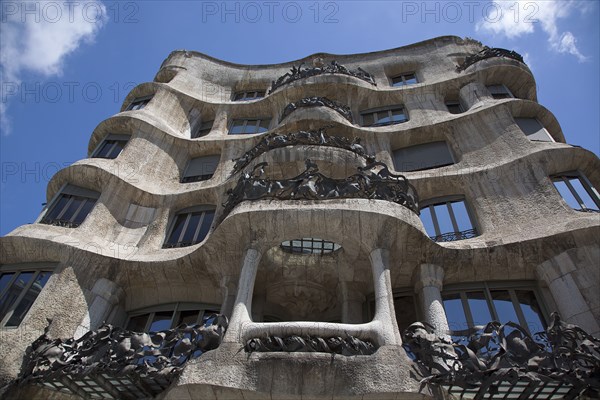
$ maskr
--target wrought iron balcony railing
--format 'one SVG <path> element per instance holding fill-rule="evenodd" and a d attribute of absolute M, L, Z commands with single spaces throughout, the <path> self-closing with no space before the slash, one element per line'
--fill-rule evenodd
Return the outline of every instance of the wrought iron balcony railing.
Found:
<path fill-rule="evenodd" d="M 457 66 L 456 69 L 457 72 L 461 72 L 465 70 L 470 66 L 478 62 L 486 59 L 491 58 L 499 57 L 512 59 L 524 64 L 524 61 L 522 56 L 514 51 L 512 51 L 500 48 L 490 48 L 485 46 L 483 50 L 478 53 L 473 54 L 467 57 L 464 62 Z"/>
<path fill-rule="evenodd" d="M 273 180 L 265 177 L 264 167 L 269 164 L 265 162 L 256 165 L 251 172 L 244 172 L 240 177 L 235 187 L 227 191 L 228 198 L 223 204 L 224 210 L 221 216 L 222 221 L 235 206 L 244 201 L 267 199 L 290 200 L 321 200 L 359 198 L 384 200 L 396 203 L 406 207 L 419 215 L 418 197 L 415 189 L 403 175 L 392 174 L 385 163 L 379 162 L 373 162 L 364 167 L 359 167 L 357 173 L 344 179 L 336 179 L 328 177 L 318 172 L 318 166 L 309 159 L 305 160 L 306 170 L 297 176 L 289 179 Z"/>
<path fill-rule="evenodd" d="M 333 101 L 325 97 L 311 96 L 289 104 L 285 107 L 284 111 L 280 119 L 280 123 L 288 116 L 299 108 L 314 107 L 327 107 L 337 112 L 338 113 L 351 123 L 353 123 L 353 116 L 349 107 L 336 101 Z"/>
<path fill-rule="evenodd" d="M 350 151 L 360 156 L 365 158 L 368 163 L 375 162 L 375 157 L 366 154 L 365 150 L 360 144 L 360 138 L 355 138 L 351 140 L 343 136 L 331 136 L 326 133 L 326 128 L 320 128 L 319 130 L 313 131 L 299 131 L 285 134 L 275 133 L 269 134 L 263 137 L 259 143 L 240 157 L 231 161 L 235 162 L 232 175 L 238 173 L 247 166 L 254 159 L 262 154 L 271 150 L 288 146 L 301 145 L 336 147 Z"/>
<path fill-rule="evenodd" d="M 476 327 L 467 332 L 448 332 L 453 335 L 467 336 L 461 340 L 452 342 L 434 333 L 432 327 L 423 323 L 415 323 L 403 332 L 403 342 L 409 356 L 415 360 L 421 377 L 422 389 L 427 385 L 433 388 L 442 387 L 456 397 L 476 400 L 496 398 L 509 399 L 567 400 L 586 396 L 596 399 L 600 394 L 600 339 L 593 337 L 577 326 L 562 322 L 557 313 L 552 313 L 552 322 L 546 331 L 530 335 L 526 329 L 513 322 L 502 324 L 493 321 L 482 327 Z"/>
<path fill-rule="evenodd" d="M 460 240 L 469 239 L 478 236 L 478 232 L 474 229 L 471 229 L 458 232 L 449 232 L 434 236 L 429 237 L 434 241 L 437 242 L 447 242 Z"/>
<path fill-rule="evenodd" d="M 275 90 L 292 82 L 309 77 L 325 74 L 341 74 L 355 77 L 373 85 L 376 86 L 375 81 L 371 74 L 370 74 L 359 67 L 357 70 L 351 70 L 342 65 L 341 65 L 334 60 L 328 65 L 310 67 L 302 68 L 303 64 L 298 67 L 292 67 L 289 72 L 280 77 L 275 81 L 272 82 L 269 93 L 273 93 Z"/>
<path fill-rule="evenodd" d="M 27 350 L 21 372 L 12 385 L 21 386 L 32 384 L 42 385 L 54 390 L 78 395 L 85 398 L 135 399 L 153 397 L 166 389 L 180 373 L 186 362 L 218 347 L 224 335 L 228 322 L 225 316 L 213 314 L 204 325 L 182 325 L 176 328 L 164 331 L 145 333 L 133 332 L 107 324 L 94 331 L 90 331 L 78 339 L 50 339 L 47 335 L 48 328 Z"/>

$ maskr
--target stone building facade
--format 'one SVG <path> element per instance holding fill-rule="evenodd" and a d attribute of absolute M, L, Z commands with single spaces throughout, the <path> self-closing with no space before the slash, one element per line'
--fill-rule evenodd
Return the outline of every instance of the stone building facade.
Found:
<path fill-rule="evenodd" d="M 552 113 L 537 102 L 535 78 L 517 53 L 485 48 L 471 39 L 441 37 L 396 49 L 356 55 L 316 54 L 294 62 L 258 66 L 236 65 L 191 51 L 173 51 L 163 63 L 154 80 L 135 87 L 125 100 L 121 112 L 100 123 L 91 135 L 87 157 L 55 174 L 47 188 L 48 205 L 34 224 L 21 226 L 1 239 L 1 320 L 0 375 L 6 398 L 135 398 L 155 396 L 166 399 L 410 399 L 439 397 L 441 392 L 420 389 L 410 356 L 403 348 L 401 333 L 415 321 L 425 321 L 439 337 L 495 320 L 518 323 L 532 334 L 549 326 L 552 311 L 593 335 L 600 335 L 599 214 L 600 161 L 592 152 L 566 143 L 561 127 Z M 23 373 L 32 345 L 63 338 L 61 354 L 44 355 L 59 360 L 66 346 L 83 348 L 91 332 L 108 332 L 103 322 L 135 332 L 165 331 L 184 324 L 215 327 L 220 346 L 185 360 L 176 371 L 165 368 L 143 381 L 112 365 L 112 373 L 63 371 L 27 381 Z M 169 338 L 153 336 L 145 348 Z M 90 352 L 79 363 L 99 356 Z"/>

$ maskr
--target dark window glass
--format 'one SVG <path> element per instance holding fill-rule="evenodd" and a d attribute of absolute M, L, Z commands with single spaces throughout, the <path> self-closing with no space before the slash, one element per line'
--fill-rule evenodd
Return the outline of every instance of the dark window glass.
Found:
<path fill-rule="evenodd" d="M 455 114 L 459 114 L 464 112 L 464 111 L 460 103 L 458 102 L 447 102 L 446 105 L 447 108 L 450 113 Z"/>
<path fill-rule="evenodd" d="M 333 252 L 341 248 L 339 244 L 316 238 L 304 238 L 282 242 L 280 246 L 282 250 L 289 253 L 304 254 L 316 254 L 321 255 Z"/>
<path fill-rule="evenodd" d="M 515 290 L 515 292 L 528 328 L 532 334 L 545 330 L 546 324 L 542 312 L 533 292 L 526 290 Z"/>
<path fill-rule="evenodd" d="M 77 227 L 82 223 L 93 208 L 96 202 L 96 198 L 89 198 L 70 194 L 62 193 L 59 196 L 46 214 L 40 222 L 42 223 L 67 227 Z"/>
<path fill-rule="evenodd" d="M 147 322 L 148 322 L 149 314 L 145 314 L 139 316 L 131 317 L 129 321 L 127 326 L 127 330 L 130 330 L 136 332 L 143 332 L 145 331 Z"/>
<path fill-rule="evenodd" d="M 152 97 L 146 97 L 148 98 L 144 98 L 134 99 L 127 108 L 127 110 L 138 110 L 142 109 L 150 102 L 151 98 Z"/>
<path fill-rule="evenodd" d="M 449 328 L 452 331 L 458 331 L 467 329 L 469 326 L 465 314 L 462 303 L 461 295 L 458 293 L 443 295 L 443 303 L 446 315 Z"/>
<path fill-rule="evenodd" d="M 93 156 L 95 158 L 102 158 L 113 159 L 117 157 L 121 152 L 125 146 L 127 142 L 126 140 L 104 140 L 98 149 Z"/>
<path fill-rule="evenodd" d="M 170 234 L 163 247 L 183 247 L 202 242 L 207 235 L 209 231 L 213 221 L 215 210 L 205 210 L 178 214 Z"/>
<path fill-rule="evenodd" d="M 403 296 L 394 296 L 394 304 L 396 319 L 398 326 L 400 332 L 403 332 L 407 328 L 413 323 L 417 321 L 416 309 L 414 301 L 414 297 L 409 295 Z"/>
<path fill-rule="evenodd" d="M 0 321 L 7 319 L 2 325 L 8 327 L 15 327 L 19 325 L 24 318 L 39 294 L 48 281 L 52 273 L 48 271 L 27 271 L 19 272 L 3 273 L 0 279 L 0 293 L 2 293 L 0 300 Z"/>
<path fill-rule="evenodd" d="M 467 300 L 473 321 L 475 325 L 484 325 L 489 322 L 493 319 L 489 309 L 488 303 L 485 296 L 483 291 L 478 291 L 474 292 L 467 292 Z"/>
<path fill-rule="evenodd" d="M 512 94 L 511 93 L 506 86 L 502 85 L 489 85 L 491 86 L 487 86 L 487 87 L 491 94 L 494 99 L 502 99 L 513 98 Z"/>
<path fill-rule="evenodd" d="M 392 86 L 397 87 L 409 85 L 418 83 L 418 81 L 415 73 L 405 73 L 403 74 L 402 74 L 392 78 Z"/>
<path fill-rule="evenodd" d="M 269 122 L 271 120 L 265 119 L 235 119 L 230 127 L 229 134 L 252 134 L 265 132 L 268 130 Z"/>
<path fill-rule="evenodd" d="M 264 91 L 246 91 L 244 92 L 239 92 L 234 95 L 234 101 L 244 101 L 253 100 L 264 97 L 265 93 Z"/>
<path fill-rule="evenodd" d="M 362 126 L 369 127 L 374 127 L 390 125 L 402 123 L 408 121 L 408 118 L 405 112 L 403 107 L 394 106 L 390 108 L 374 111 L 367 111 L 361 113 L 362 121 Z"/>
<path fill-rule="evenodd" d="M 214 120 L 212 120 L 201 123 L 196 131 L 192 134 L 192 138 L 196 138 L 204 136 L 208 134 L 212 129 L 213 123 L 214 125 Z"/>
<path fill-rule="evenodd" d="M 179 326 L 183 324 L 191 325 L 195 325 L 198 321 L 199 310 L 190 310 L 188 311 L 184 311 L 180 312 L 179 318 L 176 325 L 174 326 Z"/>

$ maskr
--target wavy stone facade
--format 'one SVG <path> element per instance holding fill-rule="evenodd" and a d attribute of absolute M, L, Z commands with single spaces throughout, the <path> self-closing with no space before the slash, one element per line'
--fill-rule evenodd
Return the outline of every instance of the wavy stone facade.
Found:
<path fill-rule="evenodd" d="M 408 399 L 440 397 L 441 393 L 420 391 L 411 360 L 402 347 L 401 331 L 416 320 L 429 322 L 439 335 L 474 326 L 489 313 L 492 319 L 502 319 L 507 308 L 523 323 L 536 314 L 545 326 L 552 311 L 596 336 L 600 333 L 599 229 L 598 196 L 600 162 L 592 152 L 567 144 L 555 116 L 537 102 L 535 81 L 528 67 L 517 57 L 503 51 L 472 56 L 486 50 L 475 40 L 441 37 L 393 50 L 345 56 L 318 54 L 284 64 L 254 66 L 236 65 L 193 52 L 176 50 L 164 61 L 154 81 L 136 86 L 126 99 L 120 113 L 100 123 L 91 135 L 88 157 L 57 173 L 47 187 L 48 208 L 36 223 L 20 227 L 1 239 L 2 291 L 15 290 L 15 300 L 2 311 L 0 376 L 4 385 L 18 376 L 26 350 L 45 330 L 49 338 L 79 338 L 106 323 L 134 330 L 174 328 L 179 322 L 204 324 L 209 311 L 229 317 L 229 326 L 219 347 L 187 361 L 159 399 Z M 61 392 L 32 384 L 8 388 L 7 398 L 94 398 L 103 390 L 72 387 L 77 378 L 72 376 Z M 284 351 L 247 351 L 269 337 L 282 338 Z M 314 338 L 313 352 L 293 345 L 293 338 Z M 119 397 L 118 384 L 101 379 L 108 397 Z M 565 194 L 572 189 L 581 206 L 574 209 Z M 269 134 L 270 146 L 253 150 Z M 335 352 L 326 352 L 317 342 L 321 340 Z M 446 160 L 436 159 L 440 146 Z"/>

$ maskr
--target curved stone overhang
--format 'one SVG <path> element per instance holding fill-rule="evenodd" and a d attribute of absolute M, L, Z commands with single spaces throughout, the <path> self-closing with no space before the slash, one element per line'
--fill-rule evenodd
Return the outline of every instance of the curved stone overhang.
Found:
<path fill-rule="evenodd" d="M 156 117 L 164 123 L 172 126 L 171 130 L 178 136 L 184 135 L 189 139 L 190 122 L 188 116 L 189 111 L 194 108 L 202 109 L 208 106 L 214 114 L 216 105 L 227 106 L 231 119 L 251 116 L 269 117 L 275 120 L 279 120 L 287 104 L 308 96 L 320 95 L 343 104 L 350 104 L 357 119 L 360 112 L 365 109 L 405 103 L 413 98 L 423 99 L 431 96 L 432 92 L 450 93 L 471 82 L 479 81 L 488 84 L 504 83 L 519 98 L 536 101 L 534 78 L 529 70 L 509 65 L 492 65 L 466 75 L 429 81 L 419 84 L 401 88 L 390 87 L 376 88 L 369 85 L 357 85 L 344 77 L 332 76 L 319 76 L 308 78 L 307 82 L 278 89 L 275 93 L 257 100 L 245 102 L 231 102 L 228 96 L 223 97 L 224 86 L 216 91 L 217 97 L 211 97 L 202 92 L 163 84 L 149 82 L 139 85 L 130 92 L 124 102 L 120 112 L 125 112 L 127 105 L 136 98 L 155 92 L 157 98 L 155 103 L 151 102 L 147 107 L 156 113 Z M 213 84 L 209 82 L 197 82 L 200 87 Z M 362 99 L 358 104 L 351 99 Z M 413 111 L 422 112 L 418 107 Z M 412 103 L 408 103 L 409 112 Z M 160 101 L 161 105 L 155 105 Z"/>

